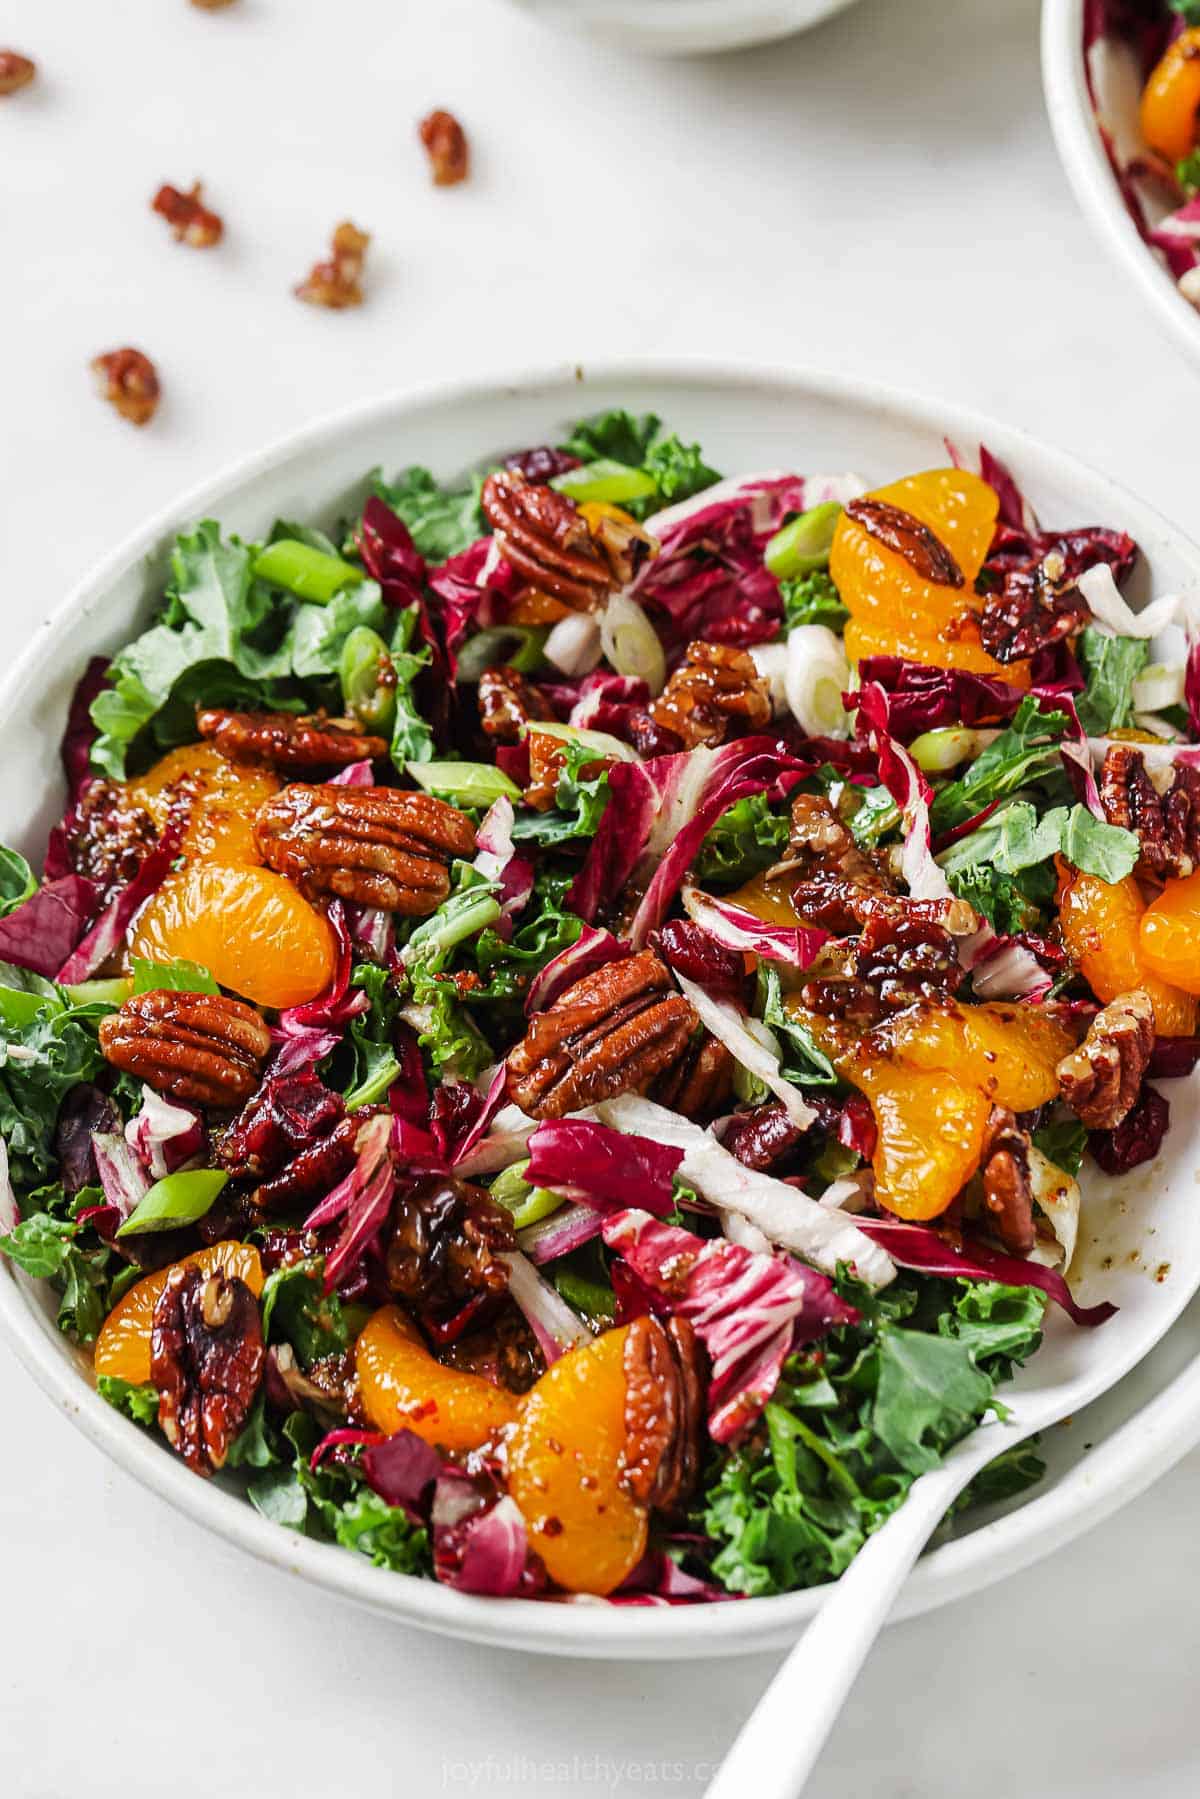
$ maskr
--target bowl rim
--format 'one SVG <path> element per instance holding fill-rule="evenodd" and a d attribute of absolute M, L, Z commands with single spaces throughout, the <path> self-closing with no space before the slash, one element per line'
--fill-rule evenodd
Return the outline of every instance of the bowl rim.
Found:
<path fill-rule="evenodd" d="M 1200 362 L 1200 311 L 1183 296 L 1170 272 L 1142 238 L 1126 208 L 1103 145 L 1087 85 L 1083 48 L 1085 0 L 1043 0 L 1041 27 L 1042 78 L 1046 106 L 1059 157 L 1075 197 L 1096 232 L 1148 299 L 1158 318 L 1191 358 Z"/>
<path fill-rule="evenodd" d="M 546 0 L 512 0 L 533 19 L 574 32 L 587 32 L 598 39 L 653 56 L 703 56 L 759 47 L 814 29 L 858 0 L 755 0 L 751 16 L 747 17 L 748 0 L 673 0 L 648 7 L 639 0 L 579 0 L 565 9 L 561 0 L 550 0 L 563 14 L 552 20 Z"/>
<path fill-rule="evenodd" d="M 398 1621 L 474 1641 L 542 1653 L 628 1659 L 683 1659 L 759 1651 L 788 1645 L 819 1607 L 827 1586 L 791 1594 L 690 1607 L 612 1607 L 584 1600 L 559 1604 L 468 1596 L 427 1580 L 383 1571 L 338 1547 L 305 1539 L 263 1518 L 244 1499 L 197 1478 L 162 1446 L 106 1403 L 85 1377 L 83 1362 L 31 1297 L 32 1284 L 0 1257 L 0 1328 L 40 1387 L 112 1461 L 193 1521 L 266 1563 Z M 1200 546 L 1099 469 L 968 408 L 921 397 L 858 378 L 785 364 L 689 357 L 600 359 L 586 365 L 565 362 L 413 385 L 334 412 L 232 462 L 157 511 L 96 565 L 40 623 L 0 685 L 0 717 L 18 689 L 42 681 L 64 629 L 181 527 L 215 509 L 276 465 L 419 410 L 545 393 L 550 403 L 589 383 L 782 390 L 837 407 L 855 408 L 968 443 L 990 440 L 1008 454 L 1047 458 L 1062 477 L 1102 483 L 1195 557 L 1200 575 Z M 923 1558 L 905 1588 L 892 1617 L 911 1616 L 1003 1578 L 1066 1542 L 1137 1494 L 1200 1439 L 1200 1378 L 1191 1397 L 1185 1372 L 1116 1430 L 1109 1443 L 1114 1477 L 1097 1493 L 1097 1453 L 1012 1512 L 943 1545 Z"/>

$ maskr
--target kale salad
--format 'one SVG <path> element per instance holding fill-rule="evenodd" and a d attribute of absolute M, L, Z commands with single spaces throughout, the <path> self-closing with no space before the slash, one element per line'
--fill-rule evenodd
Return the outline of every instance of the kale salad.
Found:
<path fill-rule="evenodd" d="M 1129 606 L 1138 545 L 1105 524 L 1046 528 L 988 450 L 869 489 L 851 474 L 722 472 L 657 418 L 610 410 L 449 482 L 420 466 L 366 483 L 361 511 L 333 523 L 280 520 L 255 544 L 204 520 L 178 537 L 153 624 L 112 656 L 83 668 L 62 737 L 65 806 L 38 865 L 0 849 L 0 1252 L 52 1291 L 60 1328 L 88 1352 L 99 1394 L 174 1454 L 284 1527 L 472 1594 L 678 1605 L 777 1594 L 837 1578 L 922 1472 L 1003 1408 L 1003 1383 L 1037 1349 L 1051 1309 L 1064 1330 L 1102 1328 L 1113 1306 L 1078 1301 L 1071 1266 L 1090 1231 L 1087 1164 L 1118 1174 L 1156 1156 L 1170 1118 L 1161 1082 L 1190 1072 L 1200 1051 L 1200 669 L 1183 600 Z M 994 1460 L 962 1502 L 1007 1498 L 1040 1476 L 1035 1447 Z"/>

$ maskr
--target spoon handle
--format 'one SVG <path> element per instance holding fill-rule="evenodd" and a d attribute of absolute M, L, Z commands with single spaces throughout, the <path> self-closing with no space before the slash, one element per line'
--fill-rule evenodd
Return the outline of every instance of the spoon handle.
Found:
<path fill-rule="evenodd" d="M 778 1672 L 728 1752 L 705 1796 L 709 1799 L 798 1799 L 855 1679 L 907 1575 L 950 1504 L 979 1465 L 973 1457 L 954 1458 L 916 1481 L 901 1507 L 859 1552 Z"/>

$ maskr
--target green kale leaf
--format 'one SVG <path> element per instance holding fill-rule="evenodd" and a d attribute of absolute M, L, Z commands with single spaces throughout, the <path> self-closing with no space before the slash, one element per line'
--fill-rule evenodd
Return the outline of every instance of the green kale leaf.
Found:
<path fill-rule="evenodd" d="M 1119 637 L 1090 626 L 1083 631 L 1079 643 L 1078 654 L 1086 676 L 1086 689 L 1076 700 L 1076 708 L 1080 721 L 1089 735 L 1100 736 L 1128 726 L 1132 720 L 1134 708 L 1132 685 L 1147 663 L 1149 646 L 1145 639 Z"/>
<path fill-rule="evenodd" d="M 439 564 L 464 550 L 487 531 L 487 522 L 480 507 L 481 477 L 475 477 L 463 488 L 441 487 L 427 469 L 413 464 L 388 484 L 377 476 L 373 484 L 375 492 L 405 523 L 420 554 L 430 563 Z"/>

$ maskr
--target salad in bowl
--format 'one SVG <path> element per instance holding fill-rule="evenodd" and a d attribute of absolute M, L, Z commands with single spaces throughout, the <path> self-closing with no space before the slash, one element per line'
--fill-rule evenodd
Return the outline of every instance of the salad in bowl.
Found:
<path fill-rule="evenodd" d="M 1042 525 L 987 449 L 872 489 L 848 473 L 719 471 L 653 416 L 610 410 L 447 484 L 419 465 L 384 479 L 333 533 L 285 519 L 252 544 L 205 520 L 178 536 L 156 618 L 114 656 L 83 668 L 62 736 L 68 800 L 37 873 L 16 850 L 0 851 L 0 1128 L 6 1151 L 4 1254 L 56 1290 L 59 1325 L 80 1345 L 101 1395 L 201 1479 L 218 1478 L 278 1525 L 468 1593 L 666 1606 L 787 1592 L 836 1578 L 922 1472 L 1003 1405 L 1002 1382 L 1038 1346 L 1050 1307 L 1069 1331 L 1102 1329 L 1114 1307 L 1077 1268 L 1100 1229 L 1087 1168 L 1119 1174 L 1155 1158 L 1170 1122 L 1162 1081 L 1190 1072 L 1200 1052 L 1200 674 L 1183 597 L 1129 607 L 1138 544 L 1102 523 Z M 1026 1446 L 995 1461 L 969 1497 L 995 1499 L 1037 1480 L 1038 1456 Z"/>

